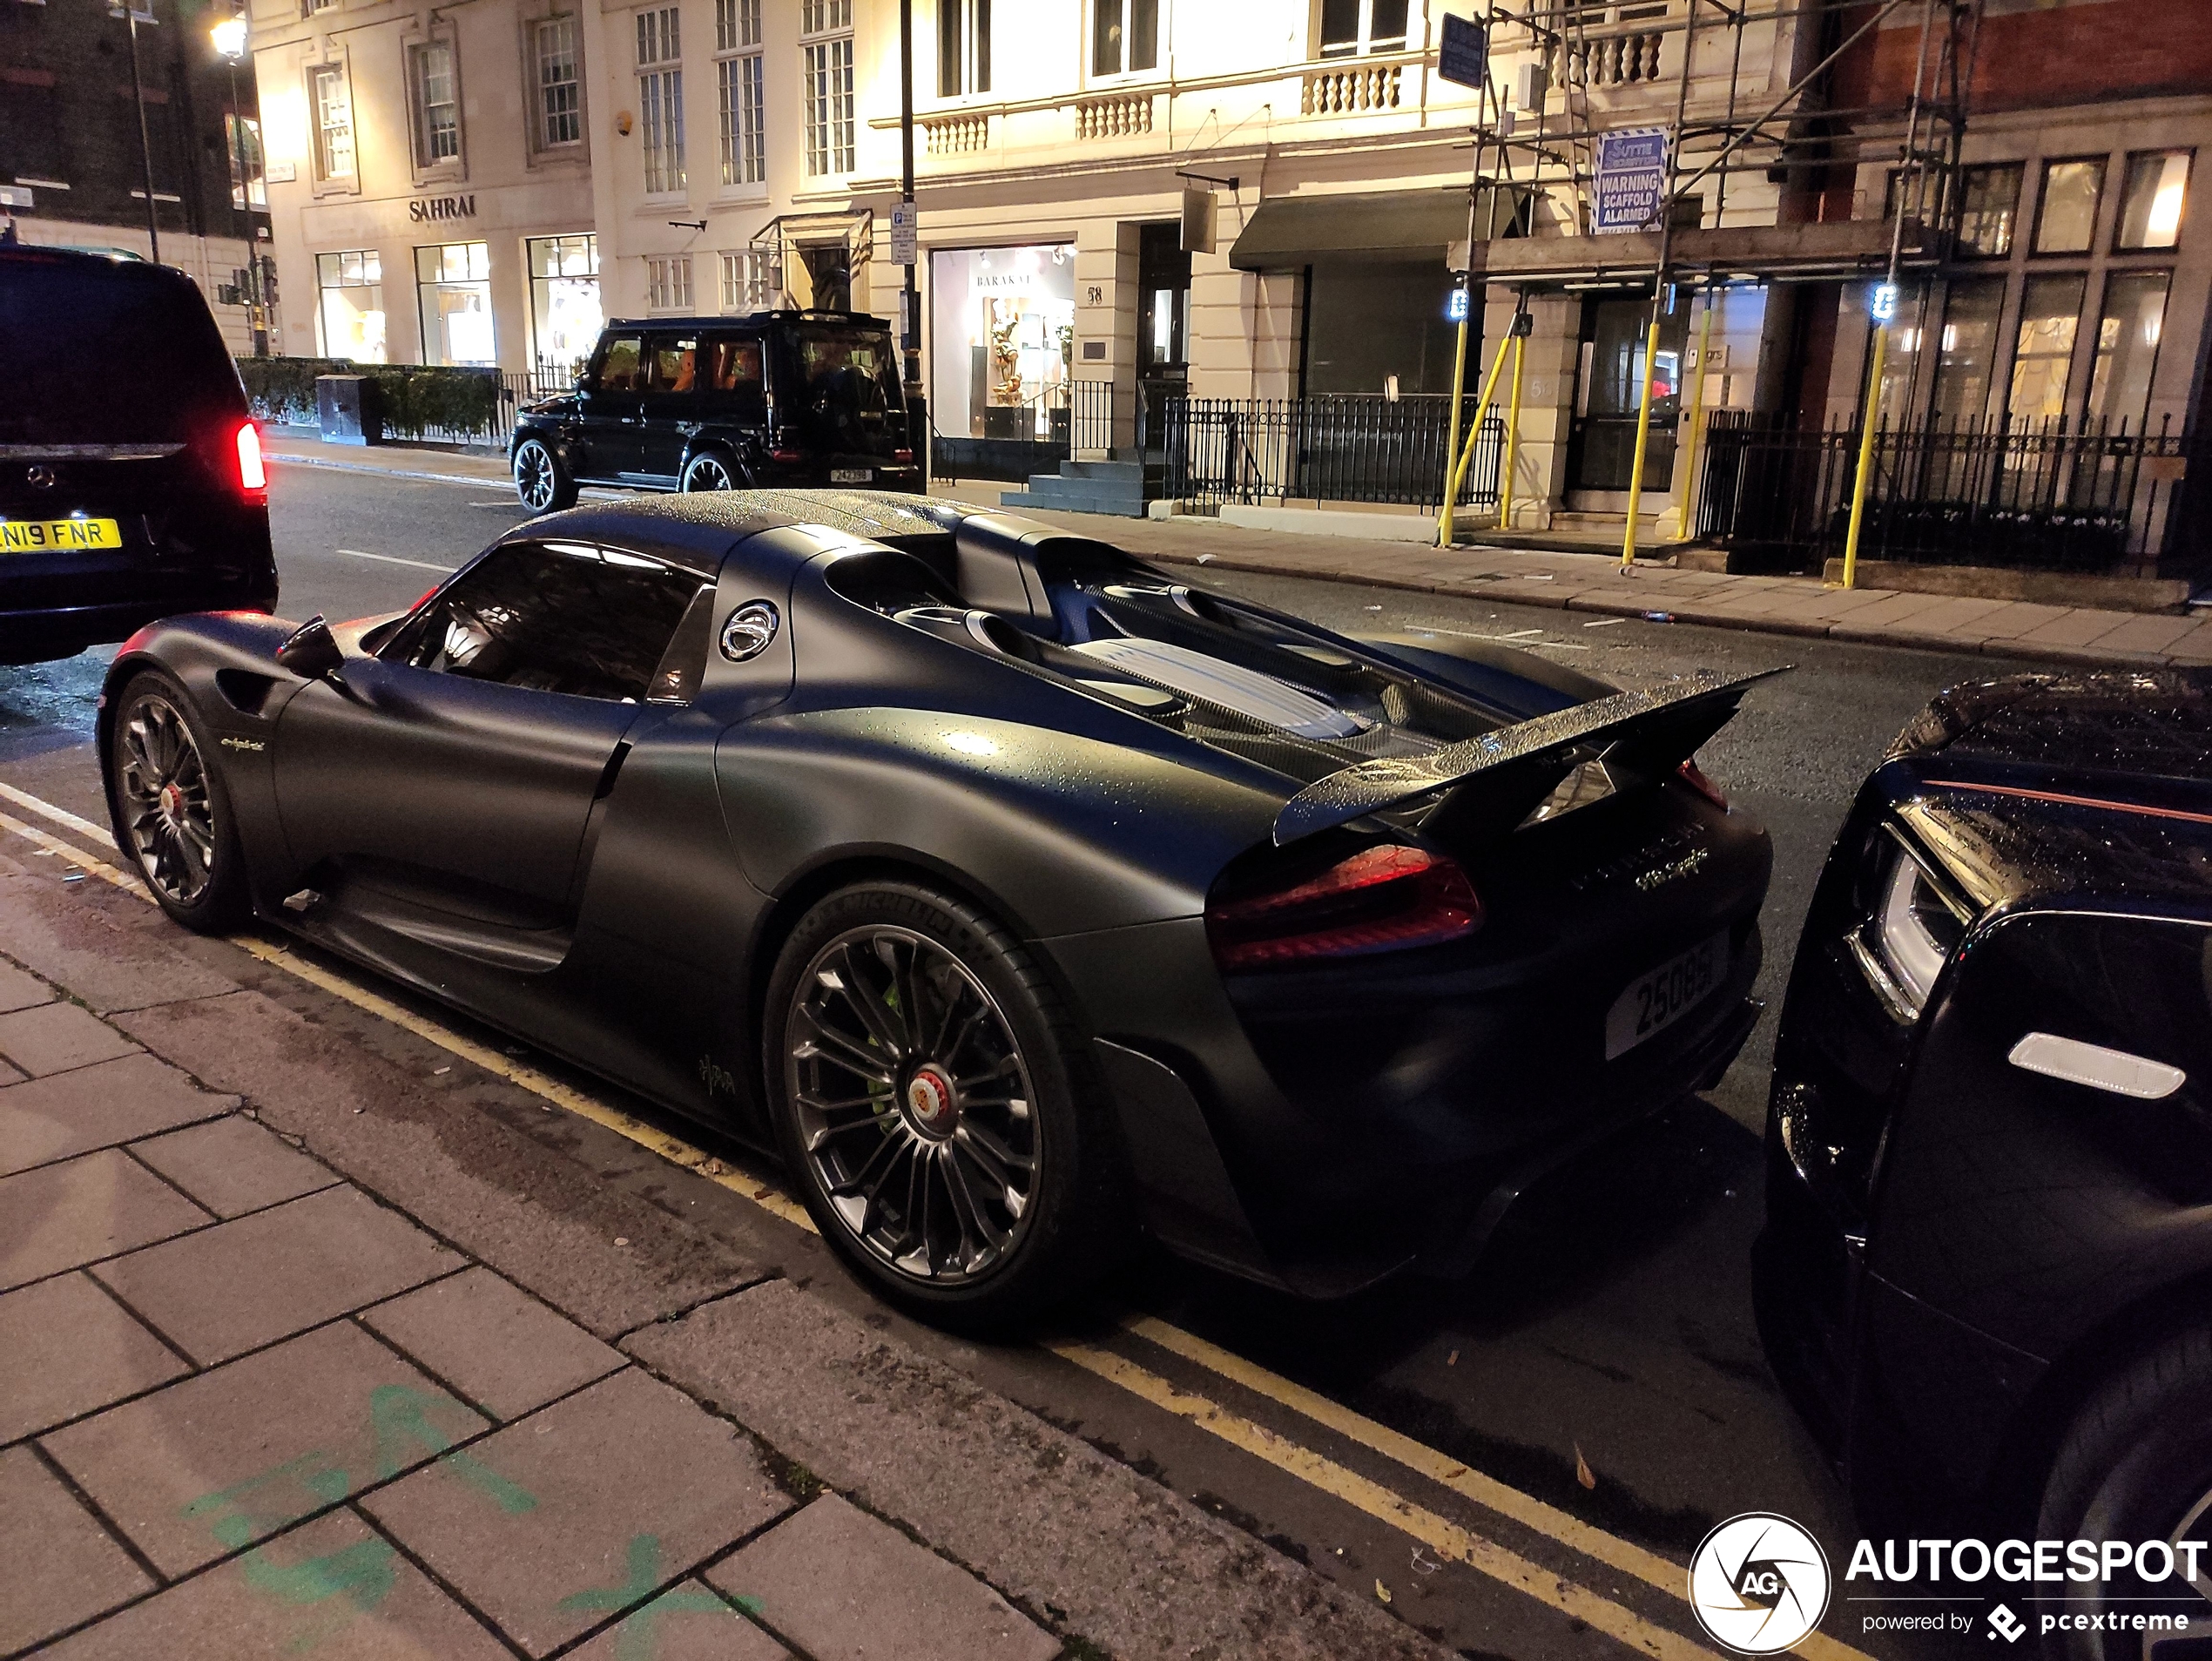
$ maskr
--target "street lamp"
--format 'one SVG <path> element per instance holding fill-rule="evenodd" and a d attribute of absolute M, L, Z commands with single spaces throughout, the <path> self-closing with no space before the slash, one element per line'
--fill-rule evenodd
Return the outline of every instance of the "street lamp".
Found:
<path fill-rule="evenodd" d="M 265 357 L 268 354 L 266 321 L 261 300 L 260 256 L 253 232 L 250 170 L 245 144 L 246 132 L 239 90 L 238 68 L 248 48 L 249 25 L 246 17 L 239 13 L 213 24 L 209 33 L 216 52 L 226 60 L 229 71 L 233 141 L 241 206 L 246 216 L 246 294 L 255 356 Z"/>

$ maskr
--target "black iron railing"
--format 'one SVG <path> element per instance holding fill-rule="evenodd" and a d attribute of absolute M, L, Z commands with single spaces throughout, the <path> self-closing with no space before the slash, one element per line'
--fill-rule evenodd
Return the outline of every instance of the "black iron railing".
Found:
<path fill-rule="evenodd" d="M 1404 504 L 1434 509 L 1441 506 L 1451 419 L 1450 399 L 1440 394 L 1400 397 L 1334 395 L 1285 400 L 1175 398 L 1168 401 L 1164 415 L 1166 495 L 1203 509 L 1230 503 L 1254 504 L 1287 500 Z M 1457 503 L 1474 509 L 1496 508 L 1504 421 L 1494 414 L 1485 422 Z M 1460 419 L 1472 419 L 1474 400 L 1467 399 Z"/>
<path fill-rule="evenodd" d="M 2186 535 L 2183 490 L 2191 454 L 2205 447 L 2167 423 L 2152 432 L 2129 431 L 2124 423 L 1984 423 L 1939 421 L 1876 430 L 1859 550 L 1861 557 L 1932 564 L 1993 565 L 2098 572 L 2180 551 Z M 1700 469 L 1696 532 L 1702 537 L 1762 556 L 1773 565 L 1810 569 L 1844 552 L 1863 432 L 1857 424 L 1806 430 L 1773 415 L 1722 410 L 1710 419 Z"/>

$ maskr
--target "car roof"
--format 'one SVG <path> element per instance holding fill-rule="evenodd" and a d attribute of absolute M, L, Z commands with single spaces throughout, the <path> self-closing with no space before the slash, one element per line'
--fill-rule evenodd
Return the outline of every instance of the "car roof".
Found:
<path fill-rule="evenodd" d="M 639 496 L 582 506 L 527 521 L 502 541 L 566 537 L 609 543 L 654 555 L 705 577 L 715 576 L 731 546 L 762 530 L 791 524 L 819 525 L 893 547 L 946 539 L 962 521 L 982 511 L 971 503 L 941 498 L 876 491 L 821 490 L 765 490 Z"/>
<path fill-rule="evenodd" d="M 32 244 L 0 245 L 0 271 L 12 266 L 60 267 L 97 280 L 181 285 L 199 293 L 189 276 L 180 269 L 149 261 L 125 250 L 98 252 Z"/>
<path fill-rule="evenodd" d="M 700 329 L 772 323 L 799 323 L 862 324 L 889 329 L 889 320 L 868 314 L 822 310 L 776 309 L 741 314 L 685 316 L 652 316 L 644 318 L 610 319 L 603 326 L 603 334 L 621 330 L 661 330 Z"/>

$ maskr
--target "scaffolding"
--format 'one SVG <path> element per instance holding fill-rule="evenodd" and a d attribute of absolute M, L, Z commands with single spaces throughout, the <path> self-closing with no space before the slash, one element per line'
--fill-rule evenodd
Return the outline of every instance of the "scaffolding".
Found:
<path fill-rule="evenodd" d="M 1683 501 L 1695 481 L 1705 345 L 1718 292 L 1736 284 L 1879 276 L 1893 297 L 1905 273 L 1931 274 L 1950 253 L 1963 207 L 1960 164 L 1983 0 L 1792 0 L 1757 8 L 1748 0 L 1525 0 L 1521 6 L 1487 0 L 1484 26 L 1491 49 L 1473 136 L 1476 182 L 1485 169 L 1530 200 L 1561 199 L 1578 235 L 1517 244 L 1481 238 L 1482 267 L 1469 281 L 1517 287 L 1516 334 L 1532 288 L 1650 288 L 1653 295 L 1622 561 L 1635 560 L 1660 316 L 1676 287 L 1690 285 L 1704 301 Z M 1597 144 L 1610 125 L 1593 103 L 1594 86 L 1656 86 L 1675 81 L 1662 190 L 1642 228 L 1626 236 L 1595 237 Z M 1730 179 L 1755 167 L 1782 179 L 1856 172 L 1885 152 L 1894 156 L 1881 220 L 1794 221 L 1763 240 L 1728 223 Z M 1829 95 L 1835 70 L 1907 6 L 1921 14 L 1913 80 L 1906 101 L 1839 107 Z M 1796 23 L 1813 31 L 1782 95 L 1752 117 L 1740 111 L 1745 37 L 1755 24 Z M 1729 67 L 1723 107 L 1690 102 L 1702 50 L 1708 64 L 1723 38 Z M 1501 45 L 1519 45 L 1527 41 L 1512 98 L 1495 84 Z M 1869 402 L 1878 395 L 1884 317 L 1875 329 Z M 1564 92 L 1563 120 L 1549 112 L 1552 87 Z M 1508 445 L 1519 436 L 1518 396 L 1507 421 Z M 1710 181 L 1714 201 L 1709 215 L 1700 189 Z"/>

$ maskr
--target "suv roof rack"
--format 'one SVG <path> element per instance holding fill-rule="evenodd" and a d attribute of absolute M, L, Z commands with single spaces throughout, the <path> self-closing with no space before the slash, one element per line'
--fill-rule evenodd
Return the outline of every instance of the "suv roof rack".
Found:
<path fill-rule="evenodd" d="M 603 324 L 603 331 L 614 328 L 670 328 L 726 327 L 731 324 L 782 320 L 802 321 L 825 321 L 878 324 L 889 329 L 892 321 L 867 313 L 825 308 L 786 308 L 761 309 L 744 314 L 681 316 L 659 315 L 639 318 L 610 318 Z"/>

